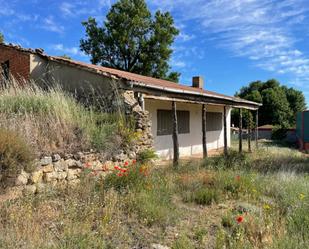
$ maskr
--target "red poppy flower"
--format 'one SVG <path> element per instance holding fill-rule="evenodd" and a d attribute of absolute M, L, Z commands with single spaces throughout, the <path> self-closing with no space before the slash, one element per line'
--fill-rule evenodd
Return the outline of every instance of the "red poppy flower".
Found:
<path fill-rule="evenodd" d="M 238 175 L 234 178 L 238 181 L 240 180 L 240 176 Z"/>
<path fill-rule="evenodd" d="M 130 164 L 126 161 L 125 163 L 124 163 L 125 168 L 126 167 Z"/>
<path fill-rule="evenodd" d="M 132 164 L 135 164 L 136 162 L 135 158 L 133 161 L 132 159 Z"/>
<path fill-rule="evenodd" d="M 244 219 L 243 216 L 238 216 L 236 219 L 237 223 L 239 223 L 239 224 L 243 222 Z"/>
<path fill-rule="evenodd" d="M 122 177 L 124 175 L 122 173 L 118 173 L 117 175 L 118 177 Z"/>
<path fill-rule="evenodd" d="M 120 168 L 118 166 L 114 166 L 114 169 L 118 170 Z"/>

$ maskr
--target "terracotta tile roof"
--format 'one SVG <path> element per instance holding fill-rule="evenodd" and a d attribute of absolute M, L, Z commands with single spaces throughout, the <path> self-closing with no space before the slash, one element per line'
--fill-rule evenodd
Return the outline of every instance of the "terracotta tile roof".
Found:
<path fill-rule="evenodd" d="M 20 51 L 35 54 L 44 57 L 49 60 L 69 64 L 73 66 L 80 67 L 87 70 L 110 77 L 119 78 L 129 81 L 133 83 L 139 84 L 145 87 L 161 89 L 161 90 L 169 92 L 179 92 L 185 94 L 192 94 L 206 96 L 215 98 L 228 100 L 232 101 L 236 103 L 242 104 L 242 103 L 251 105 L 255 107 L 261 106 L 261 104 L 230 96 L 206 90 L 180 84 L 169 81 L 151 77 L 141 75 L 120 70 L 86 63 L 68 59 L 62 57 L 52 56 L 46 55 L 42 49 L 25 49 L 19 46 L 0 44 L 4 46 L 20 50 Z"/>

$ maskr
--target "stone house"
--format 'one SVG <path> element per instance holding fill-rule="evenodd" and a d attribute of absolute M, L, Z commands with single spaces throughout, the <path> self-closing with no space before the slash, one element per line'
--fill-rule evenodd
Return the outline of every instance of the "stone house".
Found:
<path fill-rule="evenodd" d="M 125 104 L 127 113 L 133 114 L 136 120 L 136 129 L 143 135 L 139 145 L 141 149 L 153 147 L 159 156 L 166 159 L 172 159 L 177 150 L 181 157 L 197 155 L 203 153 L 207 155 L 207 151 L 223 148 L 227 149 L 230 145 L 230 134 L 231 112 L 232 108 L 247 109 L 257 111 L 261 104 L 205 90 L 202 77 L 193 77 L 192 86 L 187 86 L 168 81 L 140 75 L 123 71 L 85 63 L 45 54 L 42 49 L 25 49 L 18 46 L 0 44 L 0 62 L 4 77 L 11 75 L 18 79 L 32 80 L 45 87 L 53 82 L 61 85 L 63 89 L 73 93 L 84 102 L 102 99 L 107 109 L 113 109 L 117 107 L 122 99 Z"/>

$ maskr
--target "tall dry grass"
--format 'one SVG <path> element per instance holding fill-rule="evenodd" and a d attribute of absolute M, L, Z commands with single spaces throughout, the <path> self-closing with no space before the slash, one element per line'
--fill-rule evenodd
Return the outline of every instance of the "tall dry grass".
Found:
<path fill-rule="evenodd" d="M 44 90 L 32 82 L 18 82 L 12 79 L 7 85 L 0 90 L 0 128 L 8 129 L 20 135 L 34 150 L 37 154 L 57 152 L 73 152 L 79 150 L 87 150 L 91 148 L 99 150 L 114 150 L 113 146 L 121 146 L 121 137 L 117 136 L 117 126 L 125 120 L 120 113 L 114 114 L 108 113 L 104 113 L 104 110 L 98 111 L 90 106 L 86 107 L 79 103 L 68 93 L 62 90 L 60 86 L 55 86 Z M 113 141 L 109 138 L 113 136 Z"/>

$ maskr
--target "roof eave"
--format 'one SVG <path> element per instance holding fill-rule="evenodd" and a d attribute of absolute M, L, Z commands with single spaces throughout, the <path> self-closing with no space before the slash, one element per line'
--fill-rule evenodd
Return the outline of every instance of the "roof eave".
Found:
<path fill-rule="evenodd" d="M 235 108 L 242 108 L 254 110 L 257 110 L 262 104 L 254 102 L 241 99 L 237 99 L 230 97 L 221 96 L 199 92 L 185 90 L 181 90 L 173 88 L 165 87 L 150 85 L 145 83 L 133 81 L 128 81 L 129 84 L 135 86 L 143 87 L 158 90 L 165 92 L 172 93 L 185 94 L 198 96 L 212 98 L 219 100 L 224 100 L 232 102 L 232 106 Z"/>

